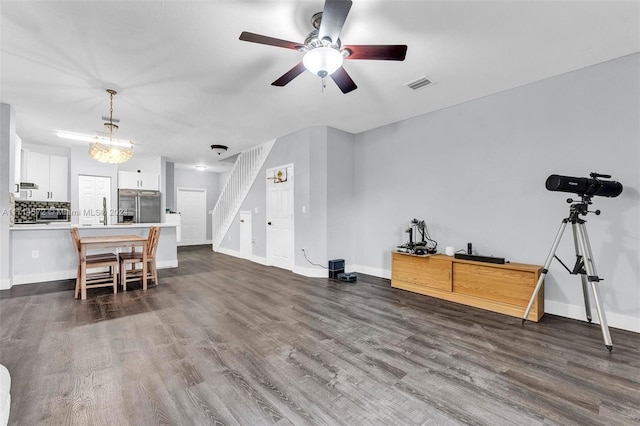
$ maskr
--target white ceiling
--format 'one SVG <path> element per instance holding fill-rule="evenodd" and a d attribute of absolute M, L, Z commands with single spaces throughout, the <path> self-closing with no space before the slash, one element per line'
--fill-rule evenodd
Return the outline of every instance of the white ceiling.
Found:
<path fill-rule="evenodd" d="M 359 88 L 345 96 L 329 78 L 323 91 L 318 77 L 305 72 L 284 88 L 269 85 L 301 60 L 301 52 L 239 41 L 240 32 L 247 31 L 302 43 L 311 29 L 310 16 L 323 8 L 324 0 L 296 1 L 237 0 L 231 1 L 1 1 L 1 10 L 1 102 L 12 104 L 17 111 L 17 130 L 25 143 L 69 146 L 83 143 L 56 138 L 55 130 L 93 134 L 102 127 L 101 116 L 108 115 L 108 87 L 119 90 L 114 102 L 114 116 L 121 119 L 120 137 L 135 140 L 137 155 L 162 155 L 179 165 L 208 164 L 213 171 L 220 160 L 256 144 L 311 126 L 325 125 L 356 133 L 640 51 L 640 1 L 377 1 L 355 0 L 341 34 L 342 44 L 408 44 L 405 62 L 346 60 L 344 66 Z M 434 83 L 415 92 L 403 85 L 423 75 Z M 208 147 L 213 143 L 229 145 L 228 155 L 215 156 Z"/>

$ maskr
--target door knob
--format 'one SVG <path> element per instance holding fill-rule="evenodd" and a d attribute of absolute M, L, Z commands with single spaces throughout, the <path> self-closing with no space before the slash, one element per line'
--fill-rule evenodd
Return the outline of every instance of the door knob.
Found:
<path fill-rule="evenodd" d="M 242 223 L 244 223 L 244 220 L 242 219 L 239 221 Z"/>
<path fill-rule="evenodd" d="M 272 225 L 272 223 L 270 222 L 266 223 L 269 225 Z"/>

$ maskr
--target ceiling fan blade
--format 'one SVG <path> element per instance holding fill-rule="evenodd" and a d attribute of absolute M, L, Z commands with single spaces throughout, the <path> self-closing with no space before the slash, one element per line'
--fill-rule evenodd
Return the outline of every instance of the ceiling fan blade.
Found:
<path fill-rule="evenodd" d="M 344 59 L 357 59 L 380 60 L 388 60 L 403 61 L 406 55 L 407 47 L 406 45 L 349 45 L 347 46 L 343 46 L 342 50 L 346 49 L 351 53 Z"/>
<path fill-rule="evenodd" d="M 344 94 L 348 93 L 356 89 L 358 87 L 355 83 L 351 78 L 343 67 L 341 67 L 331 75 L 331 77 Z"/>
<path fill-rule="evenodd" d="M 271 84 L 273 85 L 281 87 L 287 84 L 303 72 L 306 70 L 302 62 L 300 62 L 290 70 L 283 75 Z"/>
<path fill-rule="evenodd" d="M 318 37 L 321 40 L 328 36 L 334 44 L 337 41 L 352 4 L 352 0 L 326 0 L 320 25 Z"/>
<path fill-rule="evenodd" d="M 299 46 L 300 48 L 303 44 L 275 38 L 257 34 L 248 32 L 242 32 L 239 38 L 240 40 L 245 41 L 262 44 L 285 48 L 297 50 Z"/>

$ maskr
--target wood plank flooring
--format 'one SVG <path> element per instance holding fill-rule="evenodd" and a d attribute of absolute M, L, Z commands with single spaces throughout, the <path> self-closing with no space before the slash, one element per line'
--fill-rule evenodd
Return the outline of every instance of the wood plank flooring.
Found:
<path fill-rule="evenodd" d="M 598 326 L 547 315 L 538 323 L 521 324 L 521 320 L 391 288 L 388 280 L 361 275 L 355 284 L 309 278 L 212 252 L 209 245 L 179 249 L 179 268 L 159 271 L 161 284 L 143 293 L 138 286 L 114 295 L 103 289 L 90 290 L 86 301 L 73 300 L 73 281 L 18 286 L 0 293 L 0 360 L 13 375 L 10 425 L 273 425 L 446 425 L 450 424 L 503 425 L 575 424 L 580 425 L 640 424 L 640 334 L 612 329 L 613 354 L 605 349 Z"/>

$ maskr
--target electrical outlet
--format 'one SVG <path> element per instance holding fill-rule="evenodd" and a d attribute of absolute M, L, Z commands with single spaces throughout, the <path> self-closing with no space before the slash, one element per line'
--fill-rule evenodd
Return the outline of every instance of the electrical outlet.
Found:
<path fill-rule="evenodd" d="M 32 258 L 34 259 L 39 258 L 39 250 L 32 250 Z"/>

